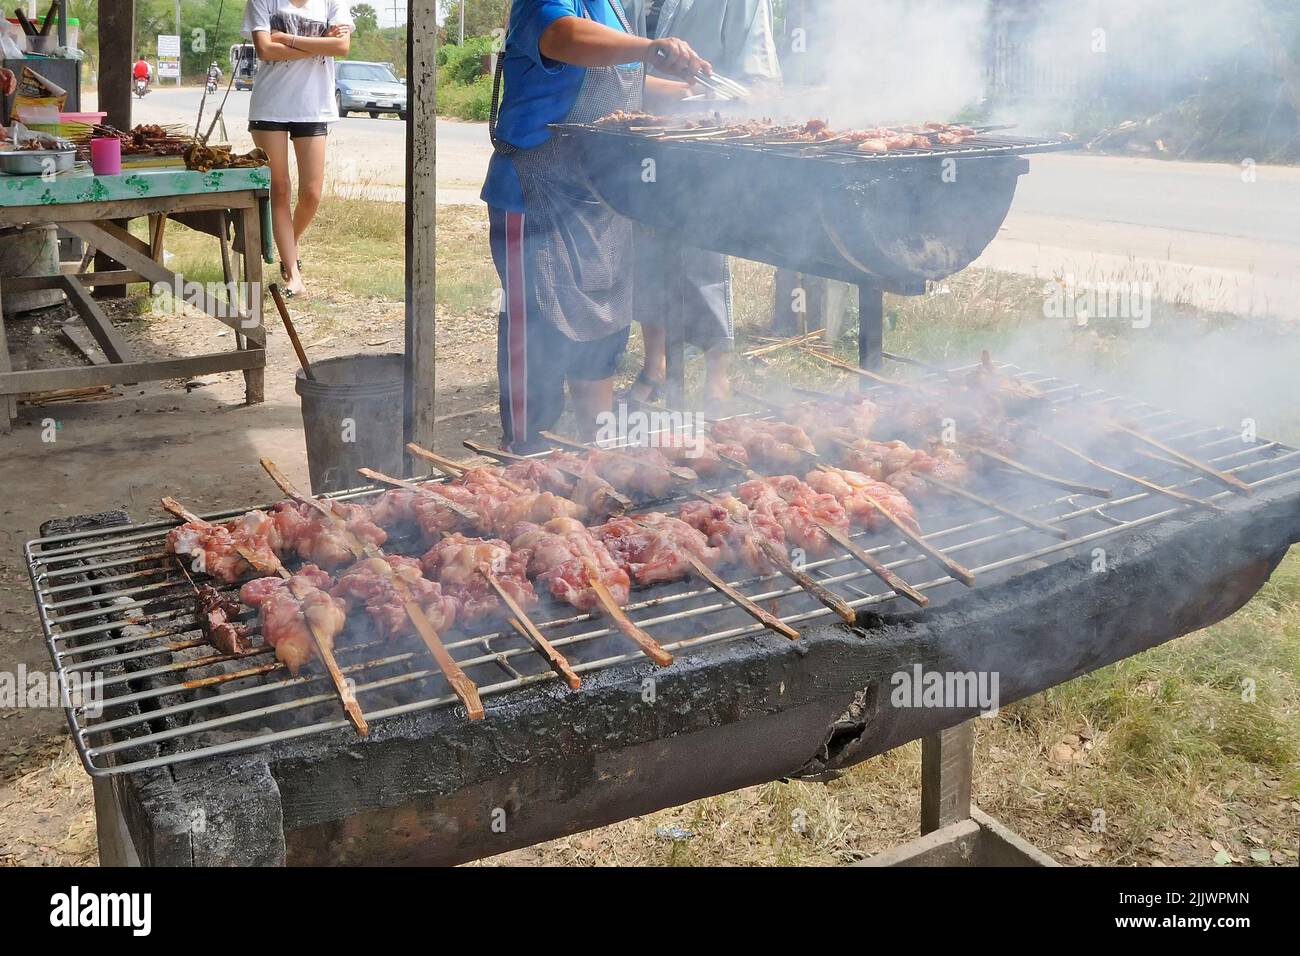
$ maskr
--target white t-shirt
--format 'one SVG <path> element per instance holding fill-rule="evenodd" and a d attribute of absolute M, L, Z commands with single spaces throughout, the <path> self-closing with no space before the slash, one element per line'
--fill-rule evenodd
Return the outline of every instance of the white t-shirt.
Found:
<path fill-rule="evenodd" d="M 259 66 L 249 108 L 249 120 L 276 122 L 330 122 L 338 119 L 335 91 L 335 58 L 320 56 L 298 60 L 262 62 Z M 321 37 L 334 25 L 354 26 L 349 3 L 342 0 L 306 0 L 298 4 L 289 0 L 247 0 L 242 28 L 243 37 L 251 41 L 256 31 L 279 32 L 302 37 Z"/>

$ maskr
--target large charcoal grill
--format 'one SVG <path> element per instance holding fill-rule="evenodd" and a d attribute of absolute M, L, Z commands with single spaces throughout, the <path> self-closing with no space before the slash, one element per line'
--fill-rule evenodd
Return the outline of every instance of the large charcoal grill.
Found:
<path fill-rule="evenodd" d="M 125 811 L 133 843 L 145 862 L 223 862 L 243 855 L 267 862 L 457 861 L 493 853 L 705 795 L 792 774 L 836 769 L 966 718 L 970 711 L 894 711 L 881 687 L 889 674 L 920 664 L 939 670 L 998 670 L 1004 704 L 1219 619 L 1249 599 L 1300 532 L 1300 451 L 1189 421 L 1172 413 L 1044 376 L 1021 375 L 1052 399 L 1115 414 L 1251 483 L 1255 495 L 1241 499 L 1186 470 L 1144 456 L 1114 465 L 1224 505 L 1224 514 L 1195 511 L 1112 480 L 1112 500 L 1081 498 L 1013 479 L 999 486 L 1002 503 L 1070 530 L 1065 542 L 975 506 L 920 508 L 929 539 L 979 574 L 979 587 L 971 592 L 945 577 L 909 545 L 884 534 L 857 540 L 934 601 L 925 612 L 913 615 L 847 554 L 811 563 L 807 569 L 859 610 L 861 630 L 833 624 L 828 611 L 781 578 L 735 581 L 747 595 L 777 608 L 804 636 L 792 643 L 765 631 L 714 591 L 679 585 L 634 593 L 631 617 L 679 657 L 667 670 L 653 667 L 602 622 L 555 608 L 533 616 L 585 679 L 581 691 L 564 689 L 528 645 L 508 631 L 447 634 L 448 648 L 481 688 L 488 720 L 470 725 L 420 644 L 340 644 L 339 662 L 353 679 L 374 735 L 363 743 L 352 735 L 323 676 L 287 677 L 265 652 L 225 660 L 204 644 L 190 609 L 191 581 L 160 549 L 168 525 L 74 525 L 29 544 L 26 552 L 47 641 L 59 671 L 105 674 L 107 705 L 99 718 L 69 706 L 68 721 L 87 769 Z M 193 831 L 181 809 L 219 810 L 225 825 Z M 506 835 L 474 822 L 493 807 L 505 808 L 513 821 Z M 1092 572 L 1096 547 L 1107 549 L 1111 573 Z"/>

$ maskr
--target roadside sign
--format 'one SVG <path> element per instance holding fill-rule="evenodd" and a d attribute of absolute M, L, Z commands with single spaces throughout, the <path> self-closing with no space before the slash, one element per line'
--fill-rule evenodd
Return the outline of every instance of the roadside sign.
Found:
<path fill-rule="evenodd" d="M 158 74 L 159 78 L 174 78 L 179 83 L 181 76 L 181 39 L 179 35 L 157 35 Z"/>

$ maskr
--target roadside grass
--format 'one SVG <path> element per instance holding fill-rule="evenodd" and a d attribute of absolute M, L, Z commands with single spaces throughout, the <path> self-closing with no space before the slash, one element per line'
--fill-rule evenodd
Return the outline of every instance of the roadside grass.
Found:
<path fill-rule="evenodd" d="M 1212 862 L 1220 845 L 1232 861 L 1252 862 L 1251 851 L 1268 851 L 1269 862 L 1295 865 L 1300 813 L 1300 549 L 1290 552 L 1264 589 L 1241 612 L 1212 627 L 1045 692 L 977 723 L 976 801 L 984 808 L 1063 861 L 1082 863 Z M 1150 328 L 1134 328 L 1130 322 L 1093 320 L 1085 325 L 1045 317 L 1043 280 L 968 269 L 924 297 L 886 297 L 886 349 L 941 364 L 969 363 L 986 347 L 994 357 L 1168 404 L 1214 423 L 1256 418 L 1261 435 L 1300 442 L 1300 415 L 1294 385 L 1297 332 L 1270 323 L 1191 309 L 1178 288 L 1164 287 L 1152 305 Z M 536 863 L 837 864 L 863 858 L 917 833 L 919 746 L 909 745 L 853 769 L 829 784 L 773 783 L 715 797 L 519 852 Z M 314 294 L 293 308 L 314 318 L 317 330 L 345 329 L 362 303 L 399 329 L 404 294 L 402 209 L 399 204 L 330 195 L 309 235 L 304 263 Z M 486 213 L 477 207 L 441 207 L 438 226 L 438 304 L 442 339 L 455 345 L 460 329 L 492 319 L 498 282 L 488 254 Z M 782 380 L 842 391 L 853 378 L 793 348 L 756 361 L 735 360 L 737 384 L 754 392 Z M 774 292 L 770 266 L 735 263 L 738 350 L 751 347 L 768 335 Z M 213 240 L 176 227 L 169 244 L 176 265 L 198 281 L 220 281 Z M 837 349 L 845 360 L 857 355 L 854 321 Z M 621 373 L 629 381 L 639 366 L 637 334 Z M 1081 281 L 1144 281 L 1136 272 Z M 655 828 L 677 826 L 692 834 L 681 840 Z M 693 362 L 688 385 L 697 386 L 701 363 Z M 889 373 L 905 377 L 911 370 L 890 364 Z"/>

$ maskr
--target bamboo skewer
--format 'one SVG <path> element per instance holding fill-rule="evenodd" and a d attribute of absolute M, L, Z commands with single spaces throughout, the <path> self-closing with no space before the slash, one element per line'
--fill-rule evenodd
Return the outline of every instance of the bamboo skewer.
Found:
<path fill-rule="evenodd" d="M 439 499 L 440 504 L 463 519 L 477 526 L 482 526 L 482 517 L 475 511 L 456 502 L 445 496 L 429 485 L 417 483 L 398 478 L 367 468 L 358 468 L 358 474 L 370 480 Z"/>
<path fill-rule="evenodd" d="M 418 457 L 431 463 L 440 470 L 452 477 L 460 477 L 470 470 L 470 466 L 462 464 L 424 448 L 413 442 L 407 444 L 407 450 Z M 517 494 L 527 493 L 527 489 L 509 480 L 498 476 L 498 480 L 502 486 Z"/>
<path fill-rule="evenodd" d="M 512 622 L 518 632 L 526 638 L 554 671 L 574 690 L 580 689 L 581 679 L 573 670 L 568 660 L 551 645 L 525 611 L 491 571 L 486 568 L 479 568 L 480 572 L 492 588 L 499 599 L 513 615 Z"/>
<path fill-rule="evenodd" d="M 476 686 L 446 649 L 436 631 L 400 576 L 388 568 L 388 578 L 403 601 L 404 610 L 453 690 L 464 706 L 469 720 L 483 720 L 485 713 Z M 374 546 L 363 546 L 347 528 L 334 510 L 314 497 L 307 496 L 298 491 L 271 460 L 264 458 L 260 460 L 263 467 L 285 494 L 317 510 L 341 531 L 343 539 L 352 553 L 358 557 L 384 557 L 383 552 Z"/>
<path fill-rule="evenodd" d="M 869 495 L 864 495 L 867 501 L 889 521 L 913 545 L 938 563 L 953 577 L 969 587 L 975 587 L 975 575 L 970 571 L 928 543 L 919 535 L 914 532 L 878 501 Z"/>
<path fill-rule="evenodd" d="M 586 445 L 573 439 L 547 431 L 540 431 L 539 436 L 559 446 L 581 451 L 588 452 L 597 451 L 615 456 L 638 466 L 654 468 L 661 467 L 677 480 L 684 482 L 697 482 L 699 477 L 692 469 L 674 466 L 657 466 L 627 453 L 620 449 Z"/>
<path fill-rule="evenodd" d="M 927 607 L 930 602 L 929 598 L 903 580 L 886 566 L 854 542 L 851 537 L 828 523 L 818 521 L 818 526 L 834 541 L 842 547 L 854 558 L 864 565 L 885 584 L 898 595 L 911 601 L 920 607 Z"/>
<path fill-rule="evenodd" d="M 809 348 L 803 346 L 803 352 L 833 366 L 890 387 L 902 390 L 929 391 L 925 386 L 919 384 L 896 379 L 856 366 Z"/>
<path fill-rule="evenodd" d="M 824 329 L 817 329 L 810 332 L 759 346 L 741 353 L 744 358 L 757 358 L 789 347 L 802 345 L 810 342 L 824 335 Z"/>
<path fill-rule="evenodd" d="M 581 472 L 566 465 L 549 460 L 549 456 L 543 456 L 535 459 L 488 447 L 468 439 L 461 442 L 466 448 L 481 455 L 504 461 L 524 463 L 532 461 L 544 462 L 564 474 L 574 478 L 576 482 L 587 478 Z M 625 511 L 633 507 L 632 499 L 612 488 L 602 494 L 615 503 L 619 510 Z"/>
<path fill-rule="evenodd" d="M 1222 507 L 1212 502 L 1202 500 L 1165 487 L 1102 463 L 1040 431 L 1039 436 L 1049 444 L 1096 468 L 1139 485 L 1151 492 L 1167 497 L 1184 504 L 1217 512 L 1225 511 Z"/>
<path fill-rule="evenodd" d="M 1076 482 L 1051 475 L 1040 471 L 1030 466 L 992 450 L 976 445 L 962 445 L 963 450 L 980 455 L 1041 482 L 1053 485 L 1074 493 L 1106 499 L 1112 498 L 1113 494 L 1110 490 Z"/>
<path fill-rule="evenodd" d="M 1063 540 L 1069 540 L 1070 534 L 1066 530 L 1005 506 L 991 499 L 979 495 L 923 472 L 908 470 L 908 473 L 935 487 L 951 495 L 960 497 Z"/>
<path fill-rule="evenodd" d="M 673 661 L 672 655 L 663 649 L 653 638 L 634 623 L 619 605 L 599 576 L 599 571 L 590 560 L 583 558 L 589 586 L 601 605 L 603 611 L 613 622 L 618 630 L 637 644 L 646 656 L 659 666 L 669 666 Z"/>
<path fill-rule="evenodd" d="M 352 686 L 344 676 L 330 646 L 320 635 L 311 620 L 304 614 L 303 619 L 313 639 L 317 653 L 324 665 L 349 721 L 360 736 L 368 736 L 369 728 Z M 301 601 L 304 596 L 301 590 L 302 581 L 292 576 L 278 559 L 273 563 L 265 562 L 246 548 L 237 546 L 236 551 L 251 566 L 260 571 L 272 573 L 289 582 L 288 586 L 295 597 Z M 185 521 L 210 527 L 211 523 L 188 511 L 175 498 L 165 497 L 162 502 L 165 509 Z"/>
<path fill-rule="evenodd" d="M 1253 494 L 1251 486 L 1238 478 L 1176 449 L 1136 428 L 1115 421 L 1111 427 L 1175 459 L 1180 463 L 1212 479 L 1238 494 L 1249 496 Z"/>
<path fill-rule="evenodd" d="M 763 535 L 755 532 L 755 541 L 764 554 L 780 571 L 841 618 L 847 624 L 855 624 L 857 618 L 856 611 L 845 601 L 818 582 L 805 572 L 795 567 L 784 552 Z"/>
<path fill-rule="evenodd" d="M 767 628 L 792 640 L 797 640 L 800 636 L 799 632 L 751 600 L 724 580 L 694 555 L 689 555 L 688 560 L 695 573 L 741 608 L 752 617 Z"/>

